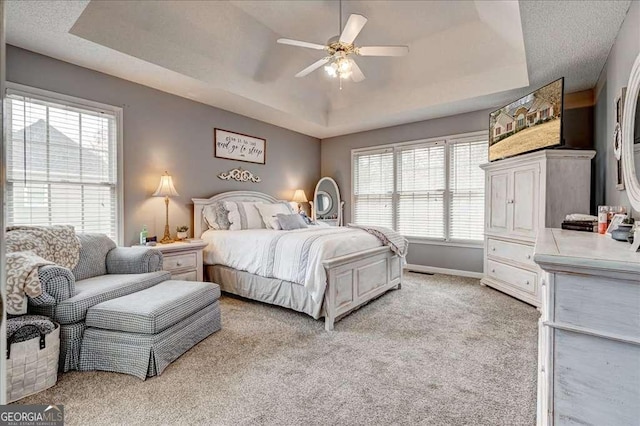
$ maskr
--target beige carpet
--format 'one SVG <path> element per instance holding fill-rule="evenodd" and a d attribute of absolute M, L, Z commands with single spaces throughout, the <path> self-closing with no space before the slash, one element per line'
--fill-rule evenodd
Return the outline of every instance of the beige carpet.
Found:
<path fill-rule="evenodd" d="M 54 388 L 23 400 L 19 403 L 59 403 L 65 405 L 67 424 L 202 424 L 217 425 L 260 424 L 385 424 L 474 425 L 535 425 L 537 310 L 494 290 L 479 286 L 477 280 L 436 275 L 432 276 L 408 273 L 402 291 L 392 291 L 336 324 L 336 331 L 329 333 L 324 331 L 322 322 L 288 310 L 230 297 L 222 298 L 223 330 L 206 339 L 175 362 L 160 376 L 143 381 L 131 376 L 103 372 L 63 374 Z"/>

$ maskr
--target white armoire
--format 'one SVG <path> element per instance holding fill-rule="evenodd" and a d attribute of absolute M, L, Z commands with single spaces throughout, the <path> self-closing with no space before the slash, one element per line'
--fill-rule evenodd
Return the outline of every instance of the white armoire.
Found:
<path fill-rule="evenodd" d="M 485 186 L 485 223 L 484 276 L 481 283 L 501 291 L 537 307 L 541 307 L 540 269 L 533 260 L 534 245 L 538 231 L 547 227 L 559 228 L 566 215 L 572 213 L 590 213 L 591 161 L 596 151 L 556 149 L 535 152 L 482 165 L 486 173 Z"/>

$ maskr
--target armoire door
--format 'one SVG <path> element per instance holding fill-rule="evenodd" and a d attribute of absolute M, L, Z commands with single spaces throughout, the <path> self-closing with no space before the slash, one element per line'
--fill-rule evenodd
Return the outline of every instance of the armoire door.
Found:
<path fill-rule="evenodd" d="M 487 178 L 488 180 L 487 209 L 487 231 L 495 233 L 508 233 L 510 225 L 508 206 L 508 202 L 510 190 L 509 180 L 510 176 L 510 172 L 505 170 L 496 172 L 489 173 Z"/>
<path fill-rule="evenodd" d="M 528 167 L 520 168 L 512 170 L 512 192 L 511 197 L 506 202 L 512 206 L 511 231 L 517 235 L 535 238 L 538 226 L 539 183 L 539 164 Z"/>

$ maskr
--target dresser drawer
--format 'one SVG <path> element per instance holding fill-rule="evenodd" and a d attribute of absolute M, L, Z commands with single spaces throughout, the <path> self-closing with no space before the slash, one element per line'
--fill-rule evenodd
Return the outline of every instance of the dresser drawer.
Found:
<path fill-rule="evenodd" d="M 527 245 L 488 238 L 487 243 L 488 257 L 498 258 L 515 262 L 528 266 L 537 267 L 533 259 L 534 249 L 533 245 Z"/>
<path fill-rule="evenodd" d="M 188 253 L 182 254 L 163 255 L 163 268 L 165 271 L 169 271 L 191 269 L 197 269 L 197 257 L 196 253 Z"/>
<path fill-rule="evenodd" d="M 499 261 L 488 260 L 487 263 L 488 268 L 487 275 L 490 277 L 504 282 L 523 291 L 530 293 L 534 295 L 537 294 L 537 273 L 522 269 L 498 262 Z"/>
<path fill-rule="evenodd" d="M 555 294 L 554 307 L 555 321 L 577 327 L 589 329 L 594 332 L 605 333 L 625 337 L 631 339 L 640 339 L 640 283 L 623 280 L 604 279 L 599 277 L 564 274 L 554 274 Z"/>
<path fill-rule="evenodd" d="M 179 273 L 172 273 L 172 280 L 191 281 L 197 281 L 197 271 L 193 270 L 195 271 L 191 271 Z"/>

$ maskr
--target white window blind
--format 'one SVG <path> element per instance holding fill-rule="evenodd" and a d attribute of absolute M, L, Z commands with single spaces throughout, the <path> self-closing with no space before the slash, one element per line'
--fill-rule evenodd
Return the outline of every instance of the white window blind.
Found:
<path fill-rule="evenodd" d="M 479 166 L 488 161 L 488 143 L 485 135 L 474 134 L 408 144 L 404 143 L 389 145 L 383 149 L 361 150 L 352 152 L 354 202 L 352 219 L 355 223 L 391 227 L 407 237 L 449 241 L 477 242 L 482 241 L 484 229 L 484 173 Z"/>
<path fill-rule="evenodd" d="M 393 202 L 394 180 L 393 149 L 387 149 L 353 155 L 353 165 L 354 219 L 356 223 L 393 228 Z"/>
<path fill-rule="evenodd" d="M 117 117 L 115 113 L 95 110 L 26 94 L 9 92 L 7 100 L 8 136 L 7 154 L 7 225 L 43 225 L 66 224 L 74 225 L 77 232 L 90 232 L 105 233 L 115 240 L 118 232 L 117 161 Z"/>
<path fill-rule="evenodd" d="M 484 231 L 484 171 L 478 166 L 487 162 L 488 154 L 488 144 L 485 140 L 469 142 L 452 142 L 450 146 L 449 186 L 450 192 L 449 227 L 449 239 L 472 240 L 482 240 Z"/>
<path fill-rule="evenodd" d="M 445 175 L 445 146 L 442 142 L 431 145 L 399 148 L 396 153 L 397 163 L 397 192 L 398 196 L 397 209 L 397 230 L 405 236 L 434 238 L 441 239 L 445 238 L 444 213 Z"/>

